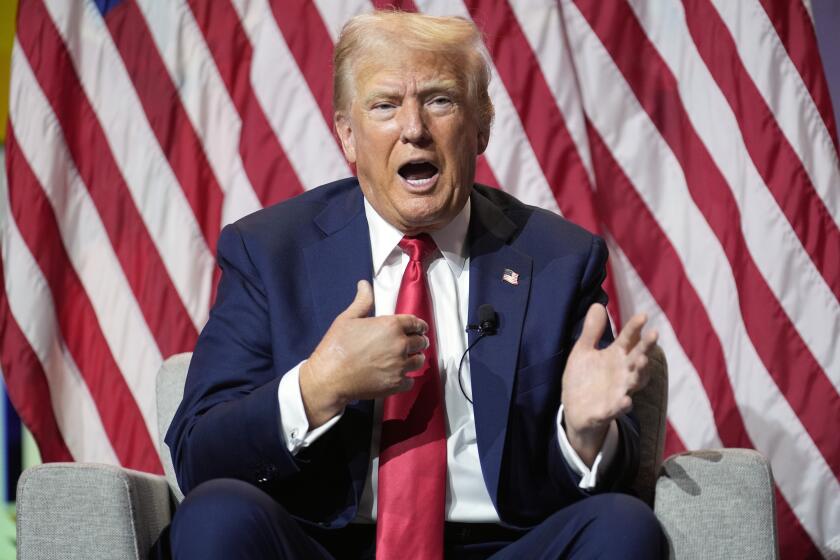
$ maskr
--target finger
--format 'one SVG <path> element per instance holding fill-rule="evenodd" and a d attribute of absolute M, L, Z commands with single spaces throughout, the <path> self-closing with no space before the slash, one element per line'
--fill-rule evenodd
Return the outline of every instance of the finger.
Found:
<path fill-rule="evenodd" d="M 632 399 L 628 395 L 624 395 L 626 396 L 622 397 L 618 404 L 618 414 L 625 414 L 630 412 L 632 408 Z"/>
<path fill-rule="evenodd" d="M 583 345 L 588 348 L 595 348 L 603 335 L 607 322 L 607 317 L 606 308 L 600 304 L 592 304 L 589 308 L 585 317 L 584 323 L 578 343 Z"/>
<path fill-rule="evenodd" d="M 640 339 L 637 343 L 627 354 L 625 358 L 625 363 L 631 367 L 638 367 L 638 363 L 642 358 L 646 362 L 648 358 L 648 353 L 654 343 L 649 337 L 645 336 Z"/>
<path fill-rule="evenodd" d="M 647 364 L 647 358 L 643 355 L 639 355 L 636 359 L 628 368 L 628 371 L 624 379 L 625 389 L 626 393 L 631 394 L 640 390 L 646 385 L 648 377 L 645 367 Z"/>
<path fill-rule="evenodd" d="M 407 357 L 402 370 L 406 377 L 411 378 L 419 377 L 424 373 L 423 366 L 425 362 L 425 353 L 417 353 Z"/>
<path fill-rule="evenodd" d="M 632 386 L 627 388 L 626 395 L 633 395 L 643 390 L 647 385 L 650 379 L 650 375 L 643 370 L 639 370 L 636 374 L 636 377 L 634 378 Z"/>
<path fill-rule="evenodd" d="M 632 369 L 639 372 L 644 371 L 649 362 L 649 360 L 646 354 L 640 354 L 634 361 Z"/>
<path fill-rule="evenodd" d="M 642 338 L 646 345 L 644 352 L 650 358 L 652 358 L 655 349 L 657 345 L 658 339 L 658 332 L 655 330 L 651 330 L 644 334 Z"/>
<path fill-rule="evenodd" d="M 395 316 L 403 332 L 404 333 L 409 335 L 418 334 L 425 334 L 428 329 L 428 324 L 423 320 L 413 315 L 407 314 L 401 314 Z"/>
<path fill-rule="evenodd" d="M 423 351 L 429 347 L 429 340 L 427 336 L 423 335 L 411 335 L 406 338 L 405 354 L 408 356 Z"/>
<path fill-rule="evenodd" d="M 404 377 L 395 392 L 405 392 L 411 390 L 414 384 L 414 378 Z"/>
<path fill-rule="evenodd" d="M 646 314 L 636 314 L 625 324 L 615 342 L 628 353 L 637 345 L 640 340 L 642 329 L 647 320 Z"/>
<path fill-rule="evenodd" d="M 357 290 L 355 298 L 351 303 L 341 314 L 341 316 L 352 318 L 363 318 L 368 316 L 373 309 L 374 301 L 373 288 L 367 280 L 360 280 L 357 284 Z"/>
<path fill-rule="evenodd" d="M 644 334 L 636 345 L 628 354 L 626 360 L 628 365 L 640 369 L 645 366 L 640 366 L 638 363 L 640 359 L 644 359 L 644 365 L 652 358 L 658 337 L 658 333 L 655 331 L 651 331 Z"/>

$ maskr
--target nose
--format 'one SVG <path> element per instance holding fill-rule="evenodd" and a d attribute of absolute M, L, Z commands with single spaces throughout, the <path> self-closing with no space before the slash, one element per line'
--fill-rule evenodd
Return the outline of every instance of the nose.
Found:
<path fill-rule="evenodd" d="M 420 145 L 428 143 L 430 136 L 425 120 L 421 104 L 413 100 L 403 104 L 400 108 L 399 112 L 401 136 L 400 138 L 403 143 L 417 144 Z"/>

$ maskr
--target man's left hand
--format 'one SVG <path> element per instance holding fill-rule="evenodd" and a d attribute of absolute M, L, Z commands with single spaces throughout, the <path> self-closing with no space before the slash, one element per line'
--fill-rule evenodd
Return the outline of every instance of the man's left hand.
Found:
<path fill-rule="evenodd" d="M 587 312 L 581 334 L 570 354 L 563 377 L 562 388 L 562 399 L 566 434 L 570 444 L 587 466 L 591 467 L 602 445 L 610 424 L 616 417 L 629 411 L 632 406 L 631 395 L 646 386 L 649 376 L 648 368 L 649 356 L 658 338 L 656 331 L 649 331 L 642 335 L 642 329 L 647 320 L 645 315 L 635 315 L 629 320 L 613 343 L 603 349 L 596 347 L 608 323 L 606 308 L 600 304 L 593 304 Z"/>

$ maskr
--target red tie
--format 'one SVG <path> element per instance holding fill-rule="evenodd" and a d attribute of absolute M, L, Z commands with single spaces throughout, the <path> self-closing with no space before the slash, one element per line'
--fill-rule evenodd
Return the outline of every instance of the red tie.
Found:
<path fill-rule="evenodd" d="M 433 240 L 425 233 L 414 237 L 404 236 L 399 246 L 409 255 L 410 261 L 403 276 L 396 306 L 396 314 L 412 314 L 427 322 L 430 346 L 425 351 L 426 358 L 422 368 L 410 374 L 414 382 L 412 390 L 386 397 L 384 401 L 379 461 L 376 556 L 378 560 L 403 559 L 442 559 L 446 476 L 446 442 L 442 391 L 437 361 L 432 307 L 423 267 L 423 260 L 437 250 Z"/>

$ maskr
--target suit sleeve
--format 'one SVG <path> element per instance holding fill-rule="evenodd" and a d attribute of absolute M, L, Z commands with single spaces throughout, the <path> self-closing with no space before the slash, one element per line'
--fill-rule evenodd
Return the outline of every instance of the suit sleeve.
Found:
<path fill-rule="evenodd" d="M 597 487 L 590 489 L 581 489 L 579 485 L 581 477 L 566 460 L 559 446 L 556 422 L 549 452 L 550 471 L 554 477 L 553 481 L 564 495 L 577 495 L 581 497 L 605 491 L 629 491 L 638 469 L 640 440 L 639 435 L 639 424 L 633 412 L 616 418 L 618 430 L 618 444 L 615 455 L 609 468 L 603 473 L 599 473 Z M 568 348 L 574 345 L 581 333 L 585 316 L 590 306 L 595 303 L 607 304 L 607 297 L 601 286 L 606 276 L 606 266 L 608 251 L 602 238 L 593 237 L 590 253 L 581 280 L 578 291 L 578 303 L 575 308 L 572 335 Z M 600 349 L 607 346 L 615 339 L 609 324 L 599 344 Z"/>
<path fill-rule="evenodd" d="M 209 319 L 198 340 L 190 366 L 183 399 L 166 436 L 180 487 L 185 493 L 205 480 L 221 477 L 235 478 L 259 484 L 278 477 L 283 478 L 299 471 L 300 464 L 283 445 L 278 397 L 278 387 L 281 376 L 274 371 L 271 347 L 271 334 L 265 290 L 237 226 L 233 224 L 224 228 L 218 241 L 218 263 L 222 272 L 215 303 Z"/>

